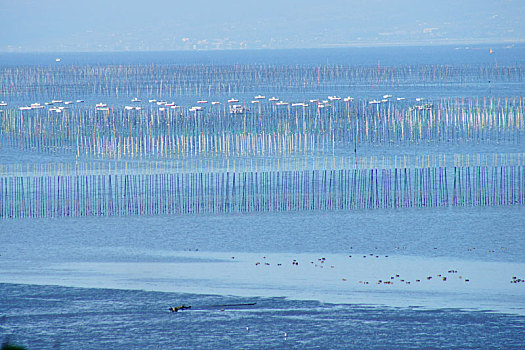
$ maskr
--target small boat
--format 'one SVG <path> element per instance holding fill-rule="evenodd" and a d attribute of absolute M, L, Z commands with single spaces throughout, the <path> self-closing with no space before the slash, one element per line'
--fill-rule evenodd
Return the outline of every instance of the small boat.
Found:
<path fill-rule="evenodd" d="M 5 101 L 1 101 L 0 104 L 0 106 L 7 106 L 7 103 Z"/>
<path fill-rule="evenodd" d="M 183 305 L 175 307 L 173 307 L 169 308 L 169 311 L 174 312 L 176 312 L 184 310 L 191 309 L 191 306 L 187 306 L 183 304 Z"/>
<path fill-rule="evenodd" d="M 60 100 L 52 100 L 53 105 L 54 104 L 57 103 L 61 103 L 64 101 Z"/>
<path fill-rule="evenodd" d="M 75 101 L 78 103 L 82 103 L 85 101 L 83 100 L 79 100 L 81 99 Z"/>
<path fill-rule="evenodd" d="M 239 102 L 239 100 L 232 98 L 228 100 L 228 103 L 234 103 Z"/>
<path fill-rule="evenodd" d="M 279 101 L 279 98 L 274 97 L 272 97 L 268 99 L 270 100 L 268 101 Z"/>
<path fill-rule="evenodd" d="M 410 111 L 417 110 L 421 111 L 426 110 L 431 110 L 433 108 L 433 104 L 432 103 L 428 103 L 426 104 L 418 105 L 414 105 L 414 106 L 409 108 Z"/>
<path fill-rule="evenodd" d="M 151 99 L 147 102 L 151 103 L 155 103 L 158 101 L 155 99 Z"/>
<path fill-rule="evenodd" d="M 18 110 L 30 110 L 33 108 L 29 106 L 23 106 L 18 108 L 20 109 Z"/>
<path fill-rule="evenodd" d="M 216 101 L 211 102 L 212 105 L 216 105 L 221 103 L 217 101 Z"/>
<path fill-rule="evenodd" d="M 341 98 L 337 96 L 328 96 L 328 100 L 333 101 L 341 100 Z"/>
<path fill-rule="evenodd" d="M 257 100 L 258 99 L 265 99 L 265 96 L 261 95 L 258 95 L 253 98 L 255 99 Z"/>
<path fill-rule="evenodd" d="M 72 101 L 65 101 L 64 104 L 67 105 L 75 103 Z"/>
<path fill-rule="evenodd" d="M 132 99 L 131 102 L 136 103 L 141 102 L 141 100 L 136 97 Z"/>
<path fill-rule="evenodd" d="M 200 100 L 198 101 L 197 102 L 197 103 L 202 104 L 206 104 L 209 102 L 205 100 Z"/>
<path fill-rule="evenodd" d="M 247 111 L 249 111 L 249 109 L 244 107 L 241 105 L 231 105 L 230 108 L 230 114 L 241 114 Z"/>

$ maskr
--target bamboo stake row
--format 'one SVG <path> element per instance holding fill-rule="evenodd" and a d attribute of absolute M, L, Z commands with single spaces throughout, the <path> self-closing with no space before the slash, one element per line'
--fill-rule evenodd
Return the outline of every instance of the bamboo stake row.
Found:
<path fill-rule="evenodd" d="M 122 107 L 99 111 L 91 107 L 73 107 L 58 114 L 44 109 L 26 110 L 7 108 L 0 115 L 0 147 L 39 152 L 61 152 L 81 158 L 144 159 L 157 159 L 200 155 L 206 157 L 218 155 L 250 156 L 304 154 L 332 154 L 343 151 L 353 151 L 363 145 L 470 144 L 476 143 L 495 144 L 519 144 L 525 131 L 525 98 L 507 99 L 443 99 L 436 104 L 418 109 L 403 101 L 389 101 L 383 104 L 370 105 L 368 101 L 348 102 L 334 101 L 327 107 L 319 109 L 317 102 L 305 107 L 277 107 L 269 102 L 239 115 L 229 113 L 226 106 L 212 106 L 200 112 L 187 109 L 160 109 L 151 107 L 143 110 L 127 110 Z"/>
<path fill-rule="evenodd" d="M 525 204 L 525 166 L 472 166 L 449 169 L 441 167 L 380 169 L 280 171 L 163 173 L 149 174 L 109 174 L 0 177 L 0 215 L 1 219 L 74 216 L 113 216 L 179 214 L 329 210 L 346 210 L 392 208 L 464 206 L 488 206 Z M 453 186 L 449 187 L 447 176 L 452 176 Z"/>

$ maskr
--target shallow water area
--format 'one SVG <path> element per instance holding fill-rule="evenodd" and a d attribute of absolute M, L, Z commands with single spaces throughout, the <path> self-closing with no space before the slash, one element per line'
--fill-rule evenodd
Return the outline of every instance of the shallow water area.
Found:
<path fill-rule="evenodd" d="M 48 285 L 52 284 L 74 287 L 91 287 L 172 292 L 264 297 L 277 296 L 300 300 L 315 300 L 332 303 L 380 305 L 394 307 L 420 306 L 429 309 L 451 308 L 489 311 L 525 315 L 524 285 L 510 283 L 513 276 L 525 270 L 525 263 L 476 262 L 452 259 L 399 256 L 382 256 L 369 254 L 355 253 L 351 256 L 330 254 L 289 254 L 277 253 L 264 255 L 251 253 L 172 252 L 170 257 L 164 255 L 170 262 L 102 262 L 58 263 L 40 266 L 36 269 L 12 266 L 2 272 L 5 282 Z"/>
<path fill-rule="evenodd" d="M 458 308 L 524 314 L 525 302 L 523 290 L 525 283 L 510 283 L 525 269 L 523 253 L 519 248 L 524 243 L 522 209 L 518 207 L 453 210 L 377 210 L 371 218 L 368 212 L 320 212 L 315 214 L 296 212 L 274 214 L 166 216 L 135 218 L 73 218 L 6 221 L 5 245 L 1 254 L 3 282 L 105 288 L 267 297 L 278 296 L 297 299 L 336 303 L 354 303 L 393 306 L 420 306 L 430 308 Z M 502 229 L 496 241 L 491 233 Z M 444 230 L 449 231 L 448 237 L 439 234 Z"/>
<path fill-rule="evenodd" d="M 263 254 L 278 253 L 333 253 L 350 255 L 352 250 L 368 254 L 423 256 L 430 257 L 448 257 L 463 260 L 509 262 L 525 262 L 525 252 L 519 248 L 525 245 L 523 208 L 519 206 L 502 207 L 425 208 L 375 210 L 291 212 L 233 214 L 227 215 L 215 214 L 101 217 L 5 220 L 2 224 L 3 244 L 0 258 L 5 261 L 90 262 L 101 262 L 158 261 L 173 251 L 194 250 L 213 252 L 242 252 Z"/>

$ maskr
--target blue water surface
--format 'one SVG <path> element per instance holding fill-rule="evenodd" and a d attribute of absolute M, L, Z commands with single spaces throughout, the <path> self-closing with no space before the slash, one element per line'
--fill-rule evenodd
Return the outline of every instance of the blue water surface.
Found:
<path fill-rule="evenodd" d="M 296 301 L 279 298 L 242 298 L 238 297 L 98 289 L 88 289 L 6 284 L 0 284 L 0 304 L 3 314 L 0 325 L 3 334 L 8 334 L 10 341 L 37 349 L 92 349 L 96 348 L 117 349 L 187 349 L 191 348 L 210 349 L 255 349 L 296 348 L 313 349 L 460 348 L 464 349 L 493 348 L 520 349 L 525 331 L 525 318 L 487 312 L 467 312 L 453 309 L 433 310 L 421 310 L 417 308 L 392 308 L 363 305 L 337 305 L 308 301 Z M 182 304 L 191 305 L 191 310 L 170 313 L 167 308 Z"/>
<path fill-rule="evenodd" d="M 71 284 L 67 280 L 41 285 L 7 283 L 0 275 L 0 338 L 33 349 L 185 349 L 192 348 L 215 349 L 243 348 L 258 349 L 293 348 L 319 349 L 408 348 L 522 348 L 525 337 L 525 316 L 487 311 L 480 304 L 477 310 L 404 308 L 375 305 L 324 303 L 318 300 L 298 300 L 281 298 L 281 291 L 276 289 L 274 297 L 242 297 L 223 295 L 168 293 L 157 291 L 107 289 L 103 279 L 91 289 L 59 286 Z M 37 270 L 44 265 L 76 263 L 179 262 L 157 252 L 190 251 L 210 252 L 349 254 L 353 252 L 497 263 L 525 263 L 525 214 L 523 206 L 497 206 L 491 207 L 384 209 L 374 210 L 159 216 L 55 218 L 0 220 L 0 264 Z M 0 68 L 84 65 L 233 65 L 304 65 L 346 65 L 365 66 L 448 65 L 475 68 L 506 66 L 521 68 L 525 62 L 525 44 L 502 45 L 447 46 L 250 51 L 76 53 L 44 54 L 0 54 Z M 386 87 L 373 83 L 350 90 L 347 85 L 328 91 L 310 87 L 302 91 L 284 91 L 280 97 L 286 99 L 326 98 L 327 94 L 352 95 L 365 101 L 389 93 L 414 99 L 422 95 L 430 101 L 445 98 L 522 97 L 524 82 L 518 81 L 476 81 L 423 84 L 417 81 Z M 462 142 L 455 144 L 367 145 L 359 148 L 360 155 L 365 156 L 509 152 L 523 152 L 520 139 L 498 143 Z M 0 164 L 17 163 L 76 162 L 75 155 L 23 151 L 7 148 L 0 149 Z M 129 102 L 132 95 L 100 96 L 95 93 L 85 96 L 56 96 L 65 99 L 86 98 L 85 104 L 109 101 L 121 106 Z M 19 100 L 12 92 L 9 103 L 16 106 L 33 102 L 33 93 L 41 99 L 47 91 L 32 92 Z M 271 85 L 262 91 L 247 91 L 237 97 L 249 99 L 258 93 L 272 94 Z M 183 304 L 192 305 L 191 310 L 171 314 L 167 308 Z M 194 103 L 198 96 L 177 96 L 183 102 Z M 219 96 L 207 96 L 226 100 L 231 97 L 225 92 Z M 144 102 L 153 97 L 142 91 Z M 66 280 L 71 272 L 63 271 Z M 430 292 L 424 298 L 433 299 Z"/>
<path fill-rule="evenodd" d="M 202 51 L 142 52 L 113 52 L 53 53 L 0 53 L 0 64 L 5 66 L 28 65 L 68 65 L 89 64 L 94 65 L 123 64 L 176 64 L 187 65 L 202 64 L 225 65 L 235 64 L 290 65 L 322 65 L 326 64 L 365 65 L 412 65 L 435 64 L 445 65 L 472 64 L 516 65 L 525 63 L 525 45 L 521 43 L 503 44 L 418 46 L 342 48 L 318 49 L 239 50 Z M 60 57 L 60 62 L 55 61 Z M 493 54 L 489 54 L 492 48 Z"/>

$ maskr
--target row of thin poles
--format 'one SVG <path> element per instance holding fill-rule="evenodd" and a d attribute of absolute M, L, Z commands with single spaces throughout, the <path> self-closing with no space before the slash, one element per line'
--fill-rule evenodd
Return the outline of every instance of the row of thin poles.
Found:
<path fill-rule="evenodd" d="M 0 217 L 4 219 L 11 218 L 148 215 L 202 213 L 269 212 L 304 210 L 340 210 L 390 208 L 466 206 L 487 206 L 525 204 L 525 166 L 508 165 L 504 166 L 467 166 L 448 168 L 443 166 L 416 168 L 271 171 L 161 173 L 139 174 L 78 174 L 43 176 L 18 176 L 0 177 Z M 453 185 L 449 188 L 448 177 L 451 173 Z"/>
<path fill-rule="evenodd" d="M 200 112 L 185 109 L 151 108 L 140 110 L 127 110 L 121 107 L 98 112 L 95 108 L 72 108 L 58 114 L 45 109 L 23 110 L 9 108 L 0 113 L 0 147 L 8 147 L 39 152 L 64 152 L 80 157 L 121 159 L 125 158 L 154 159 L 202 155 L 206 157 L 217 155 L 247 156 L 301 154 L 331 154 L 341 150 L 352 151 L 361 145 L 406 144 L 495 143 L 520 144 L 525 128 L 525 98 L 502 99 L 442 99 L 436 104 L 419 109 L 403 101 L 391 101 L 379 104 L 371 104 L 367 101 L 355 101 L 349 102 L 333 101 L 320 110 L 317 103 L 310 103 L 308 107 L 277 107 L 273 104 L 261 102 L 255 108 L 240 115 L 229 113 L 226 106 L 211 106 Z"/>
<path fill-rule="evenodd" d="M 480 166 L 472 166 L 470 167 L 454 167 L 453 189 L 452 198 L 452 206 L 491 206 L 504 205 L 525 204 L 525 166 L 502 166 L 498 167 Z"/>
<path fill-rule="evenodd" d="M 523 82 L 525 78 L 525 69 L 519 65 L 502 66 L 494 65 L 481 66 L 475 65 L 407 65 L 399 66 L 299 65 L 154 65 L 65 65 L 0 67 L 0 96 L 31 99 L 38 98 L 63 98 L 70 95 L 79 96 L 150 96 L 155 95 L 160 98 L 172 96 L 207 96 L 271 91 L 276 92 L 291 92 L 329 91 L 352 88 L 413 86 L 416 81 L 421 88 L 450 86 L 451 83 L 466 86 L 503 82 Z"/>

